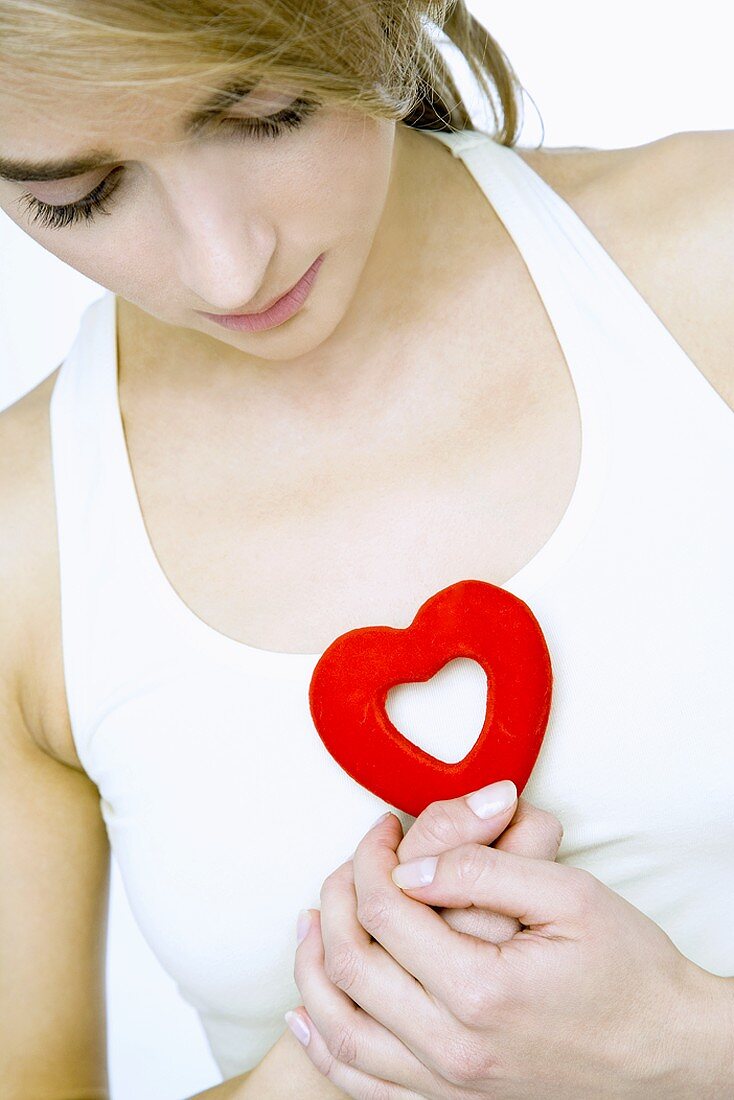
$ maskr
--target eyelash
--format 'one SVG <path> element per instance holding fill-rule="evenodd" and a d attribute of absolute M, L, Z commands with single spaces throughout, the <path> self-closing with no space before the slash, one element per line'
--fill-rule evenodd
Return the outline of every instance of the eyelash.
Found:
<path fill-rule="evenodd" d="M 31 214 L 31 223 L 38 222 L 48 228 L 61 228 L 83 221 L 91 223 L 98 213 L 110 213 L 105 204 L 117 188 L 123 168 L 118 166 L 86 196 L 74 203 L 59 206 L 46 203 L 27 192 L 18 200 L 25 204 L 25 212 Z M 272 115 L 257 119 L 224 119 L 219 127 L 231 128 L 241 137 L 267 138 L 274 139 L 289 130 L 297 129 L 317 108 L 317 102 L 299 97 L 288 107 Z"/>

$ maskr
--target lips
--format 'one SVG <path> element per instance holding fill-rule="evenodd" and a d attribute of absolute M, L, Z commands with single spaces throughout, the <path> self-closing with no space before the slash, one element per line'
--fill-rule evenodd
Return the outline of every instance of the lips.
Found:
<path fill-rule="evenodd" d="M 203 316 L 224 327 L 241 331 L 255 332 L 274 327 L 283 323 L 300 310 L 309 294 L 325 255 L 323 252 L 292 288 L 265 308 L 257 312 L 220 315 L 202 312 Z"/>
<path fill-rule="evenodd" d="M 272 300 L 265 306 L 258 310 L 248 311 L 237 311 L 225 316 L 258 316 L 267 312 L 274 306 L 296 290 L 320 264 L 323 258 L 323 254 L 315 261 L 296 283 L 285 292 Z"/>

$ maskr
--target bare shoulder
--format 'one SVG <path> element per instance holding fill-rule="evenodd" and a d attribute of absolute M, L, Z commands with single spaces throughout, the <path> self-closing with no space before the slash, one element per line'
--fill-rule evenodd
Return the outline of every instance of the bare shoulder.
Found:
<path fill-rule="evenodd" d="M 609 150 L 569 148 L 516 149 L 526 162 L 574 209 L 718 393 L 734 409 L 734 311 L 731 306 L 734 277 L 734 130 L 678 132 L 640 146 Z"/>
<path fill-rule="evenodd" d="M 3 517 L 3 537 L 0 542 L 0 618 L 4 623 L 0 638 L 0 676 L 18 697 L 28 729 L 36 743 L 53 757 L 59 755 L 54 745 L 68 741 L 68 722 L 62 666 L 59 582 L 55 503 L 51 457 L 49 404 L 58 369 L 0 414 L 0 513 Z M 74 765 L 65 752 L 62 761 Z"/>

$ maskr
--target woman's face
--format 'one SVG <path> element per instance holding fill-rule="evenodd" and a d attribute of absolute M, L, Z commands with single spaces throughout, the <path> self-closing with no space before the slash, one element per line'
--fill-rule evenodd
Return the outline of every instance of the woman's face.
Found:
<path fill-rule="evenodd" d="M 209 114 L 190 131 L 186 124 L 211 98 L 211 94 L 165 87 L 149 93 L 109 90 L 59 99 L 49 93 L 47 105 L 24 108 L 21 96 L 0 93 L 0 206 L 32 239 L 80 272 L 168 324 L 195 330 L 260 358 L 293 358 L 318 346 L 339 324 L 356 290 L 384 212 L 390 185 L 396 127 L 394 122 L 367 119 L 353 111 L 321 106 L 300 116 L 292 113 L 273 137 L 277 113 L 299 108 L 298 89 L 280 90 L 261 84 L 239 101 L 230 99 L 221 114 Z M 285 323 L 256 333 L 228 329 L 202 315 L 257 312 L 290 289 L 323 253 L 323 260 L 304 306 Z M 48 179 L 32 179 L 31 165 L 44 166 Z M 88 215 L 62 208 L 83 202 Z M 71 165 L 99 156 L 99 166 Z M 92 205 L 94 193 L 100 195 L 105 213 Z"/>

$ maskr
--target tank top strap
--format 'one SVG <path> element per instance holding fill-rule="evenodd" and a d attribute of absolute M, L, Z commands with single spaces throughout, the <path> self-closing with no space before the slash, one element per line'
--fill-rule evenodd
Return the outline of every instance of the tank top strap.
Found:
<path fill-rule="evenodd" d="M 662 325 L 574 210 L 523 159 L 515 148 L 501 144 L 482 131 L 427 132 L 447 146 L 454 157 L 461 159 L 486 197 L 514 243 L 533 281 L 567 358 L 576 339 L 584 341 L 591 328 L 604 328 L 609 321 L 612 330 L 619 330 L 619 309 L 624 308 L 628 321 L 634 316 L 636 331 L 640 323 L 653 324 L 656 336 L 660 337 Z M 601 383 L 581 354 L 574 383 Z"/>
<path fill-rule="evenodd" d="M 72 347 L 58 372 L 49 406 L 52 462 L 60 575 L 62 644 L 67 703 L 79 758 L 91 776 L 95 771 L 87 755 L 91 732 L 101 712 L 129 685 L 157 674 L 177 659 L 176 626 L 159 611 L 159 593 L 138 540 L 139 530 L 131 496 L 131 480 L 122 460 L 127 453 L 120 445 L 123 434 L 117 395 L 116 296 L 108 291 L 85 309 Z"/>
<path fill-rule="evenodd" d="M 641 294 L 574 209 L 525 161 L 516 148 L 503 145 L 483 131 L 466 130 L 452 132 L 424 131 L 447 146 L 453 155 L 464 162 L 513 240 L 531 276 L 563 350 L 579 396 L 586 391 L 588 405 L 604 406 L 605 418 L 613 400 L 623 409 L 636 394 L 648 393 L 657 402 L 675 387 L 707 416 L 729 431 L 731 409 L 705 378 Z M 605 373 L 591 352 L 600 343 L 614 349 L 615 370 Z M 641 377 L 637 360 L 641 355 L 646 366 Z"/>

